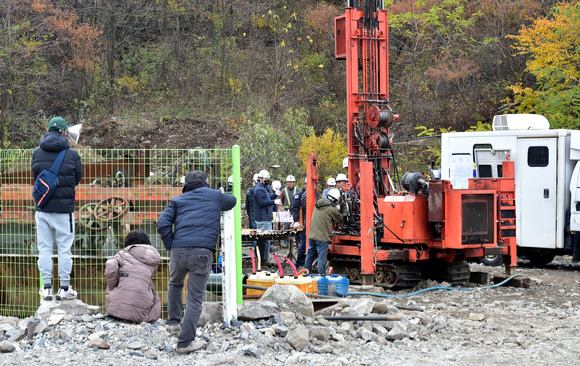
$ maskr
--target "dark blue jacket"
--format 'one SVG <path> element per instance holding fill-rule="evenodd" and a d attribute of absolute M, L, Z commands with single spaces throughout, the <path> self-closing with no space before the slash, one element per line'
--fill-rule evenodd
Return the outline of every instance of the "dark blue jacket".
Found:
<path fill-rule="evenodd" d="M 306 197 L 307 197 L 305 188 L 304 188 L 294 196 L 292 205 L 291 209 L 294 221 L 295 222 L 299 222 L 300 212 L 302 210 L 303 224 L 306 225 Z M 316 200 L 322 199 L 318 191 L 316 191 Z"/>
<path fill-rule="evenodd" d="M 247 190 L 246 197 L 246 210 L 250 221 L 255 221 L 254 218 L 254 191 L 256 186 L 252 186 Z"/>
<path fill-rule="evenodd" d="M 254 220 L 257 222 L 265 221 L 270 222 L 273 220 L 273 212 L 275 203 L 274 200 L 276 196 L 274 193 L 269 193 L 267 187 L 262 183 L 260 183 L 255 186 L 254 193 Z"/>
<path fill-rule="evenodd" d="M 196 181 L 185 184 L 184 193 L 172 199 L 162 213 L 157 222 L 157 229 L 167 250 L 184 247 L 200 247 L 209 249 L 215 252 L 220 229 L 220 213 L 231 209 L 237 204 L 234 196 L 222 193 L 218 190 L 211 189 L 206 185 L 188 190 L 189 185 Z"/>
<path fill-rule="evenodd" d="M 75 150 L 71 148 L 66 136 L 56 132 L 49 132 L 41 138 L 39 147 L 34 150 L 32 156 L 32 162 L 31 166 L 35 180 L 43 170 L 49 170 L 61 150 L 68 149 L 58 174 L 58 185 L 47 203 L 41 208 L 35 208 L 39 211 L 53 213 L 72 213 L 75 209 L 75 187 L 80 183 L 83 172 L 83 166 L 79 154 Z"/>

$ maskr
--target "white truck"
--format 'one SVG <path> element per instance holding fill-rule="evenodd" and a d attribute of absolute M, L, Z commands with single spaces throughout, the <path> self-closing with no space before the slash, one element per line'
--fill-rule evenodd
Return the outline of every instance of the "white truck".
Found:
<path fill-rule="evenodd" d="M 534 265 L 543 265 L 552 261 L 555 255 L 572 254 L 574 262 L 580 259 L 580 246 L 578 242 L 580 235 L 580 131 L 561 129 L 549 130 L 549 123 L 545 117 L 531 114 L 495 115 L 492 125 L 493 131 L 445 133 L 441 135 L 441 178 L 450 180 L 455 189 L 467 188 L 469 177 L 502 177 L 502 161 L 509 159 L 515 162 L 516 238 L 519 256 L 527 257 Z M 482 262 L 494 266 L 502 261 L 500 257 L 486 257 Z"/>

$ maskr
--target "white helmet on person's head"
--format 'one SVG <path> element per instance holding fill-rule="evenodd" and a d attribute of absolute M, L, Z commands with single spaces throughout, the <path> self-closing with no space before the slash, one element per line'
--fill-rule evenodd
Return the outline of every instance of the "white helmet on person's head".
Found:
<path fill-rule="evenodd" d="M 304 182 L 305 185 L 307 182 L 307 177 L 305 177 Z"/>
<path fill-rule="evenodd" d="M 330 189 L 327 195 L 327 197 L 331 202 L 335 203 L 339 201 L 341 195 L 339 189 L 335 188 L 331 188 L 333 189 Z"/>
<path fill-rule="evenodd" d="M 270 179 L 270 175 L 268 171 L 266 170 L 262 170 L 257 174 L 259 174 L 259 178 L 266 179 Z"/>
<path fill-rule="evenodd" d="M 286 178 L 286 182 L 296 182 L 296 180 L 294 176 L 292 175 L 288 175 Z"/>
<path fill-rule="evenodd" d="M 272 189 L 275 191 L 277 191 L 281 189 L 281 185 L 282 185 L 280 181 L 278 180 L 276 180 L 272 182 Z"/>
<path fill-rule="evenodd" d="M 333 187 L 336 185 L 336 181 L 333 177 L 329 177 L 327 181 L 327 185 Z"/>
<path fill-rule="evenodd" d="M 259 173 L 257 173 L 253 175 L 253 180 L 254 182 L 258 182 L 259 177 Z"/>
<path fill-rule="evenodd" d="M 228 183 L 229 185 L 233 185 L 233 175 L 230 175 L 228 179 Z"/>
<path fill-rule="evenodd" d="M 343 159 L 342 169 L 343 168 L 348 168 L 348 157 L 347 157 Z"/>
<path fill-rule="evenodd" d="M 348 179 L 346 175 L 342 173 L 341 173 L 337 175 L 336 180 L 337 182 L 342 181 L 348 181 Z"/>

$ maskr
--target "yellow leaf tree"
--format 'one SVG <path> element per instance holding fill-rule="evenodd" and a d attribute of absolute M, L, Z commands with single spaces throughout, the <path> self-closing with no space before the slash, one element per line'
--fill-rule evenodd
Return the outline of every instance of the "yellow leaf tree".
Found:
<path fill-rule="evenodd" d="M 331 128 L 327 128 L 322 136 L 318 136 L 314 133 L 302 138 L 301 144 L 296 157 L 301 161 L 304 168 L 306 170 L 307 159 L 311 151 L 313 151 L 318 154 L 318 172 L 321 182 L 325 183 L 327 178 L 334 177 L 340 173 L 344 173 L 342 166 L 343 159 L 348 155 L 347 145 L 345 138 Z"/>
<path fill-rule="evenodd" d="M 552 128 L 577 128 L 580 124 L 580 49 L 579 45 L 580 33 L 580 1 L 562 2 L 553 8 L 549 18 L 536 19 L 531 27 L 524 26 L 518 36 L 511 36 L 517 40 L 515 47 L 519 53 L 530 56 L 526 64 L 526 71 L 535 76 L 535 85 L 514 84 L 510 88 L 514 94 L 513 100 L 509 100 L 511 106 L 510 110 L 521 113 L 535 113 L 542 114 L 550 120 Z"/>

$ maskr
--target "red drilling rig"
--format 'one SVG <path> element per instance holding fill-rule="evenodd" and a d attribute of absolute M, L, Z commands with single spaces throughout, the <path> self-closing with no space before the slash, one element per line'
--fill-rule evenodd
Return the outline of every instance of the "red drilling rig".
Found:
<path fill-rule="evenodd" d="M 408 172 L 398 181 L 390 127 L 399 116 L 394 112 L 389 102 L 388 41 L 388 14 L 380 0 L 350 0 L 344 14 L 335 19 L 335 58 L 346 60 L 348 144 L 348 188 L 344 189 L 342 201 L 350 207 L 344 223 L 334 235 L 328 253 L 328 259 L 335 272 L 347 276 L 351 282 L 401 288 L 415 286 L 425 276 L 457 285 L 469 280 L 470 272 L 466 259 L 483 257 L 487 255 L 502 255 L 507 274 L 515 274 L 516 262 L 514 172 L 513 161 L 504 162 L 503 178 L 471 179 L 469 189 L 454 189 L 449 181 L 434 179 L 428 181 L 420 172 Z M 314 205 L 318 179 L 316 154 L 312 153 L 307 164 L 307 214 L 309 223 Z"/>

